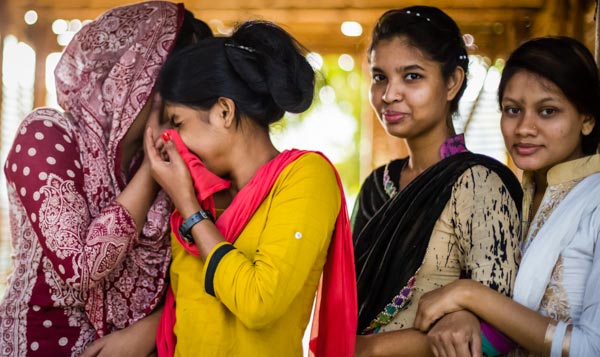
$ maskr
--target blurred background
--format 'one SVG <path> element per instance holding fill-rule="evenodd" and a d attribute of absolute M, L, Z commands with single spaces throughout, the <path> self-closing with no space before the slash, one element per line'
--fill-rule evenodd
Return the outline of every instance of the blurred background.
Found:
<path fill-rule="evenodd" d="M 366 52 L 372 27 L 379 16 L 388 9 L 420 4 L 440 7 L 456 20 L 469 44 L 470 70 L 469 83 L 455 120 L 456 131 L 465 134 L 468 147 L 473 151 L 490 155 L 514 168 L 507 158 L 499 128 L 499 115 L 496 91 L 505 58 L 520 43 L 528 38 L 547 35 L 567 35 L 583 41 L 593 53 L 596 29 L 594 19 L 596 0 L 440 0 L 436 1 L 346 0 L 185 0 L 183 4 L 199 18 L 208 23 L 217 35 L 228 35 L 237 22 L 249 19 L 266 19 L 280 24 L 308 48 L 310 62 L 319 74 L 314 105 L 302 115 L 288 115 L 271 129 L 273 139 L 279 149 L 296 148 L 321 150 L 334 162 L 341 174 L 351 209 L 362 180 L 374 168 L 394 158 L 407 155 L 403 142 L 387 136 L 380 126 L 368 102 L 369 73 L 366 61 Z M 17 128 L 23 117 L 35 107 L 46 106 L 56 107 L 53 71 L 64 47 L 80 28 L 109 8 L 127 4 L 134 1 L 104 0 L 0 0 L 0 165 L 4 162 Z M 6 184 L 3 172 L 0 176 L 0 298 L 10 266 L 10 227 L 7 214 Z"/>

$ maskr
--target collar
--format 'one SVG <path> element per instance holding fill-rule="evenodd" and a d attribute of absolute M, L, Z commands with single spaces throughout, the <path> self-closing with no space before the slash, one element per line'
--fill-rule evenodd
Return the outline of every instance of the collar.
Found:
<path fill-rule="evenodd" d="M 547 172 L 547 180 L 548 186 L 553 186 L 567 182 L 582 179 L 594 173 L 600 172 L 600 154 L 594 154 L 596 155 L 587 156 L 555 165 Z M 533 183 L 533 172 L 528 171 L 523 173 L 523 185 L 525 186 Z"/>
<path fill-rule="evenodd" d="M 459 134 L 449 138 L 441 145 L 440 150 L 440 154 L 442 160 L 450 156 L 460 153 L 468 151 L 465 144 L 464 134 Z"/>

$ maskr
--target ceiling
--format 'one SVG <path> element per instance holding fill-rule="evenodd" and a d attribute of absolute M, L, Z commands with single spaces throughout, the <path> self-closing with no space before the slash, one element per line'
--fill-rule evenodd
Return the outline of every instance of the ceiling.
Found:
<path fill-rule="evenodd" d="M 209 23 L 215 31 L 221 22 L 227 27 L 245 19 L 258 18 L 275 21 L 285 27 L 309 49 L 324 53 L 362 52 L 368 43 L 368 35 L 373 24 L 384 11 L 391 8 L 420 4 L 434 5 L 443 9 L 457 21 L 463 32 L 473 34 L 480 52 L 493 58 L 504 54 L 538 27 L 545 28 L 537 22 L 554 22 L 558 16 L 566 18 L 576 16 L 580 21 L 588 11 L 594 0 L 450 0 L 428 1 L 350 0 L 184 0 L 184 4 L 200 18 Z M 36 10 L 39 16 L 36 32 L 49 32 L 51 24 L 55 19 L 93 19 L 108 8 L 127 4 L 131 1 L 107 0 L 0 0 L 0 14 L 3 27 L 12 32 L 31 32 L 23 22 L 23 14 L 30 9 Z M 364 31 L 361 37 L 345 37 L 340 30 L 341 23 L 348 20 L 357 21 L 363 25 Z"/>

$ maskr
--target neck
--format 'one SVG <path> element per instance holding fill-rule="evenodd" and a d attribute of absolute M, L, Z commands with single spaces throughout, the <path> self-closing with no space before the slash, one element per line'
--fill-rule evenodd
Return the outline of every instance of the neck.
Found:
<path fill-rule="evenodd" d="M 449 138 L 455 135 L 453 129 L 450 129 L 445 126 L 441 129 L 430 133 L 430 135 L 405 139 L 409 153 L 408 169 L 419 173 L 424 171 L 441 160 L 440 149 L 444 142 Z"/>
<path fill-rule="evenodd" d="M 242 131 L 239 138 L 239 144 L 232 148 L 230 159 L 231 167 L 230 178 L 232 183 L 231 190 L 234 195 L 247 184 L 254 175 L 258 169 L 278 155 L 279 151 L 275 148 L 270 139 L 268 131 L 261 129 Z"/>

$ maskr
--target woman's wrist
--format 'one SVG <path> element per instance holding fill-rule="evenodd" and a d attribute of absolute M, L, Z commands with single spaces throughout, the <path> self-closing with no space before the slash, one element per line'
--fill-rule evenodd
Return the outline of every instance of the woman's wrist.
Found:
<path fill-rule="evenodd" d="M 462 279 L 458 281 L 460 283 L 455 288 L 455 292 L 456 304 L 463 309 L 467 310 L 471 310 L 473 298 L 477 295 L 475 291 L 480 284 L 477 282 L 470 279 Z"/>
<path fill-rule="evenodd" d="M 182 203 L 180 205 L 181 207 L 177 206 L 179 212 L 181 216 L 184 220 L 188 218 L 194 214 L 195 213 L 202 209 L 202 208 L 199 203 L 195 197 L 193 197 L 189 199 L 183 199 Z"/>

